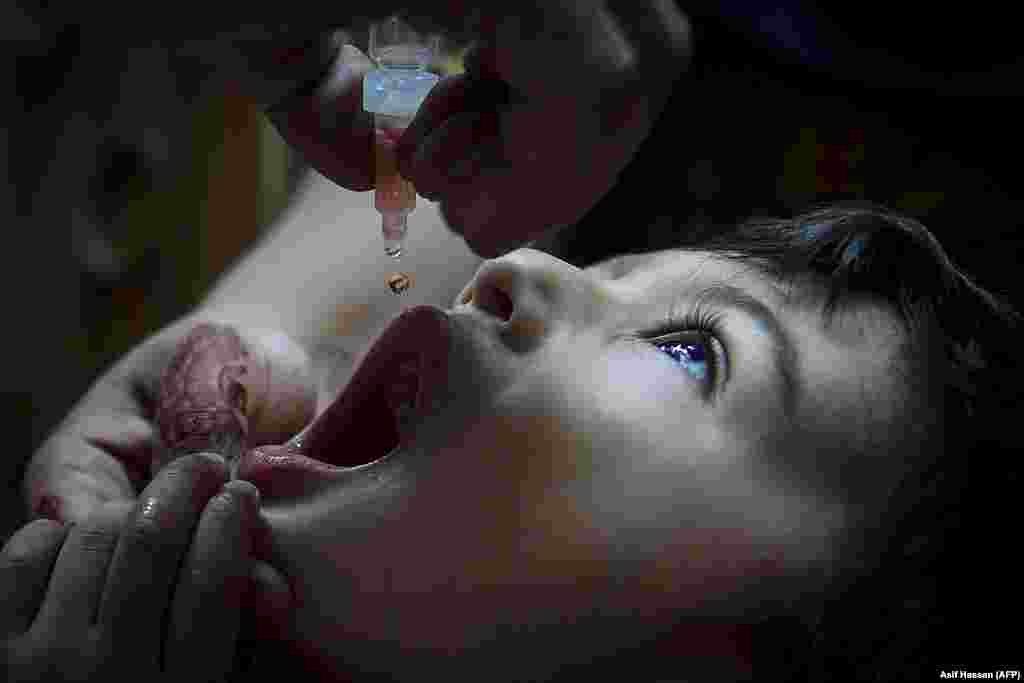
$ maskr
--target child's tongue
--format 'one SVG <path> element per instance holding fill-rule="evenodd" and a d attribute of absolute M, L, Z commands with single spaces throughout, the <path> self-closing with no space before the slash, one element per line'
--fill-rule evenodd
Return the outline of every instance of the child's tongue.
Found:
<path fill-rule="evenodd" d="M 414 396 L 409 394 L 403 383 L 394 381 L 395 367 L 377 365 L 367 367 L 354 378 L 331 407 L 313 425 L 303 442 L 302 451 L 306 456 L 335 465 L 351 467 L 371 462 L 385 455 L 398 445 L 400 436 L 397 415 Z"/>
<path fill-rule="evenodd" d="M 386 455 L 399 444 L 400 437 L 408 437 L 409 422 L 424 402 L 422 394 L 434 383 L 443 383 L 446 377 L 450 335 L 449 324 L 443 312 L 427 307 L 417 307 L 402 314 L 380 337 L 367 353 L 348 384 L 336 400 L 310 427 L 302 440 L 304 454 L 317 460 L 340 466 L 354 466 L 370 462 Z"/>
<path fill-rule="evenodd" d="M 415 359 L 401 363 L 397 369 L 395 378 L 391 383 L 389 390 L 389 404 L 395 417 L 395 429 L 401 437 L 408 436 L 410 422 L 415 415 L 417 406 L 416 401 L 419 388 L 418 363 Z"/>

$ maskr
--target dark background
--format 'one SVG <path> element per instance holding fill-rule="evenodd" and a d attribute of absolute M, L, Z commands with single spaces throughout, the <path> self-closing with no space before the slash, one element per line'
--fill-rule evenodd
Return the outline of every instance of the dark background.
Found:
<path fill-rule="evenodd" d="M 620 184 L 582 223 L 557 237 L 583 263 L 643 242 L 636 231 L 648 230 L 650 241 L 672 240 L 671 233 L 713 230 L 753 215 L 790 215 L 823 200 L 864 199 L 879 202 L 920 219 L 937 234 L 952 256 L 992 290 L 1014 296 L 1019 285 L 1014 268 L 1021 253 L 1021 195 L 1015 189 L 1022 148 L 1019 122 L 1024 111 L 1018 84 L 1024 76 L 1024 62 L 999 17 L 948 17 L 885 15 L 849 11 L 829 18 L 792 2 L 783 4 L 803 11 L 784 21 L 771 7 L 762 18 L 744 3 L 723 3 L 718 12 L 694 16 L 696 52 L 691 71 L 683 77 L 656 131 Z M 810 34 L 778 34 L 768 29 L 778 25 Z"/>

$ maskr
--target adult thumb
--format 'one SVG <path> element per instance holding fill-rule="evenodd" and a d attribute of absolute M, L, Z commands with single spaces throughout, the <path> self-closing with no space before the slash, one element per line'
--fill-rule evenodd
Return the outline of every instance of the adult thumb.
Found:
<path fill-rule="evenodd" d="M 272 640 L 286 621 L 295 603 L 289 582 L 285 575 L 270 562 L 271 552 L 270 528 L 261 514 L 256 516 L 252 549 L 253 558 L 248 577 L 248 588 L 244 603 L 249 618 L 243 620 L 243 636 Z"/>
<path fill-rule="evenodd" d="M 258 621 L 264 622 L 265 627 L 268 623 L 279 624 L 282 617 L 288 614 L 293 605 L 293 600 L 290 587 L 282 573 L 266 561 L 256 560 L 252 565 L 249 575 L 249 605 Z"/>

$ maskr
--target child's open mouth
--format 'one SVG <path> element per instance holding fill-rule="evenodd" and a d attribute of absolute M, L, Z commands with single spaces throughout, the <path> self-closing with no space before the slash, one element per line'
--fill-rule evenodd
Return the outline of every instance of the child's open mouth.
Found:
<path fill-rule="evenodd" d="M 450 324 L 444 312 L 432 307 L 420 306 L 408 310 L 391 323 L 364 356 L 352 378 L 338 397 L 303 434 L 297 448 L 284 447 L 264 449 L 271 457 L 255 454 L 246 457 L 240 465 L 239 476 L 253 482 L 265 493 L 270 489 L 282 496 L 281 487 L 293 488 L 271 479 L 334 473 L 373 462 L 386 456 L 401 445 L 408 444 L 431 404 L 431 388 L 441 386 L 446 382 L 450 337 Z"/>
<path fill-rule="evenodd" d="M 420 358 L 416 352 L 397 351 L 382 358 L 377 357 L 356 375 L 329 411 L 330 417 L 323 417 L 301 441 L 303 452 L 310 457 L 335 465 L 350 467 L 366 464 L 386 455 L 411 436 L 419 410 Z"/>

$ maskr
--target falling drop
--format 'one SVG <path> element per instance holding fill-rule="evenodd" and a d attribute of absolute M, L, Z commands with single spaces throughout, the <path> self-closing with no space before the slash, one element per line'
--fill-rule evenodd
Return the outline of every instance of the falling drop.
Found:
<path fill-rule="evenodd" d="M 402 246 L 400 241 L 395 243 L 387 244 L 385 247 L 385 253 L 389 256 L 398 261 L 402 253 Z"/>
<path fill-rule="evenodd" d="M 387 283 L 392 292 L 397 295 L 406 292 L 412 285 L 412 280 L 411 276 L 405 273 L 398 272 L 394 272 L 387 278 Z"/>

